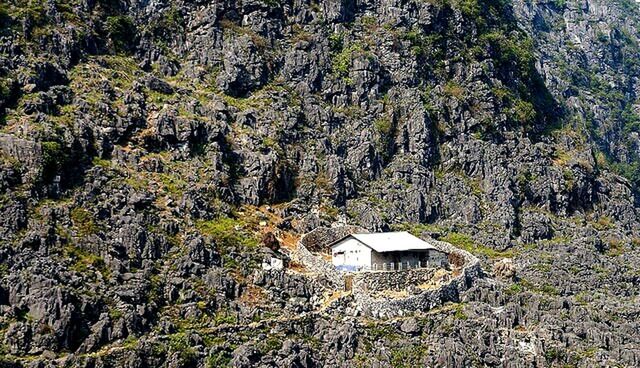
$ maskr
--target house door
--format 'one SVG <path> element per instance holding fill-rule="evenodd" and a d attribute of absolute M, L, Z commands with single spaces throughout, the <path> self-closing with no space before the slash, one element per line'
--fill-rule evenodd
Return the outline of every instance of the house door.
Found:
<path fill-rule="evenodd" d="M 344 290 L 347 291 L 351 291 L 352 289 L 353 279 L 353 275 L 348 275 L 345 277 L 344 286 Z"/>

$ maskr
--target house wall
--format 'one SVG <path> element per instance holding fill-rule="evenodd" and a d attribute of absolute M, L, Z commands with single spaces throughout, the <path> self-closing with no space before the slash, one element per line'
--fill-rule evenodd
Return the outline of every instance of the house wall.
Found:
<path fill-rule="evenodd" d="M 407 269 L 407 261 L 410 268 L 414 268 L 430 266 L 437 266 L 442 267 L 448 264 L 447 254 L 436 250 L 424 250 L 426 251 L 402 252 L 393 252 L 379 253 L 372 250 L 371 261 L 371 268 L 374 270 L 395 270 L 399 269 L 399 263 L 402 263 L 402 269 Z M 394 266 L 390 266 L 392 262 Z"/>
<path fill-rule="evenodd" d="M 449 264 L 448 257 L 447 253 L 437 250 L 430 250 L 429 253 L 429 259 L 437 264 L 442 264 L 440 265 L 444 266 Z"/>
<path fill-rule="evenodd" d="M 354 238 L 347 238 L 332 247 L 332 263 L 336 268 L 349 271 L 356 271 L 364 269 L 370 269 L 371 265 L 371 249 Z"/>

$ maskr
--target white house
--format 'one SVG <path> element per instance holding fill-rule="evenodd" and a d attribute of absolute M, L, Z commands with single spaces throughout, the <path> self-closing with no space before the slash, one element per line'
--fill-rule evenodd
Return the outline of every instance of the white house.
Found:
<path fill-rule="evenodd" d="M 332 260 L 333 265 L 338 269 L 346 271 L 375 270 L 396 270 L 437 266 L 444 266 L 447 262 L 447 254 L 438 250 L 430 244 L 406 232 L 388 232 L 386 233 L 352 234 L 344 237 L 331 244 Z"/>

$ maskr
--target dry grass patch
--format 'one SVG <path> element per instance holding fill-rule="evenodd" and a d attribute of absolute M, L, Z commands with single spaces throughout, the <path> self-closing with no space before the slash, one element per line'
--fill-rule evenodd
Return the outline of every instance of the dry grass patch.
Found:
<path fill-rule="evenodd" d="M 398 290 L 400 291 L 392 290 L 382 290 L 384 291 L 380 291 L 373 294 L 374 297 L 382 297 L 392 299 L 399 299 L 406 298 L 410 295 L 409 294 L 407 290 Z"/>
<path fill-rule="evenodd" d="M 449 281 L 452 274 L 451 272 L 444 269 L 438 269 L 430 280 L 424 283 L 417 285 L 417 288 L 421 290 L 432 290 L 437 288 L 441 286 L 445 283 Z"/>
<path fill-rule="evenodd" d="M 263 289 L 252 284 L 248 284 L 239 299 L 239 301 L 246 305 L 253 306 L 264 305 L 267 298 L 267 296 Z"/>

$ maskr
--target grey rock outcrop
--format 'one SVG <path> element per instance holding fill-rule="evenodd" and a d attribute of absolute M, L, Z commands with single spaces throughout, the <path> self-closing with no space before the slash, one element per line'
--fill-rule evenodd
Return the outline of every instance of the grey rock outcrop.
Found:
<path fill-rule="evenodd" d="M 8 2 L 0 4 L 0 329 L 0 365 L 106 367 L 269 366 L 438 366 L 503 365 L 511 367 L 639 365 L 637 289 L 639 275 L 638 163 L 640 159 L 639 6 L 631 0 L 495 1 L 344 0 L 279 2 L 267 0 L 199 1 Z M 332 223 L 379 231 L 403 229 L 445 240 L 474 254 L 488 273 L 497 259 L 510 258 L 514 264 L 495 269 L 502 278 L 476 280 L 475 268 L 456 276 L 457 285 L 422 300 L 432 311 L 413 310 L 408 320 L 364 322 L 350 309 L 354 296 L 334 295 L 343 280 L 317 258 L 331 240 Z M 261 271 L 265 253 L 259 239 L 271 231 L 282 246 L 276 253 L 289 267 L 283 271 Z M 307 249 L 295 249 L 296 235 L 322 228 L 303 240 Z"/>

